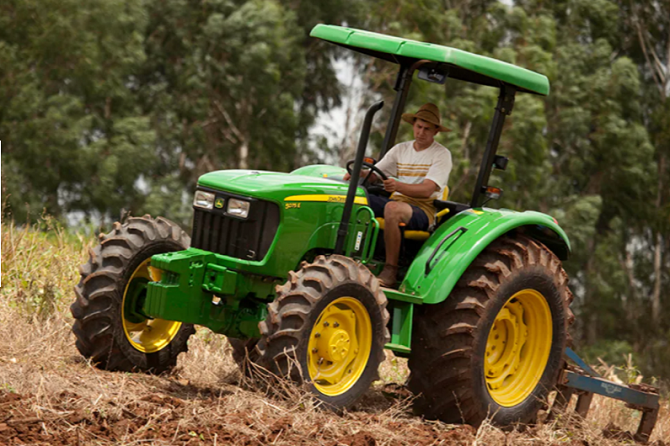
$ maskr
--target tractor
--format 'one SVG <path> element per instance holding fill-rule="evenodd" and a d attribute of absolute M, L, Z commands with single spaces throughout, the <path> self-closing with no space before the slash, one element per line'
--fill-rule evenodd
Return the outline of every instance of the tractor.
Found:
<path fill-rule="evenodd" d="M 115 225 L 111 233 L 103 234 L 81 271 L 71 310 L 75 320 L 73 328 L 78 351 L 101 369 L 161 373 L 173 367 L 197 324 L 228 337 L 240 367 L 248 360 L 278 376 L 301 383 L 327 406 L 337 409 L 350 407 L 369 389 L 388 350 L 408 359 L 410 374 L 407 385 L 416 397 L 414 407 L 427 418 L 478 425 L 487 417 L 502 426 L 533 422 L 563 375 L 573 297 L 561 262 L 569 257 L 570 241 L 555 219 L 545 213 L 484 208 L 482 203 L 501 194 L 501 190 L 488 184 L 492 169 L 505 169 L 509 159 L 496 153 L 505 118 L 512 112 L 516 93 L 548 95 L 549 83 L 545 76 L 501 61 L 452 48 L 338 26 L 318 24 L 310 36 L 398 65 L 395 95 L 379 159 L 393 146 L 413 78 L 441 84 L 451 79 L 499 88 L 499 96 L 470 204 L 436 199 L 437 217 L 429 231 L 404 231 L 400 280 L 395 287 L 381 288 L 375 275 L 384 264 L 379 252 L 384 219 L 376 219 L 368 203 L 368 195 L 384 193 L 378 186 L 368 184 L 364 169 L 385 176 L 365 154 L 373 116 L 384 104 L 376 103 L 366 113 L 355 158 L 344 167 L 309 165 L 287 173 L 250 170 L 220 170 L 201 175 L 193 199 L 193 223 L 190 238 L 179 226 L 163 218 L 137 217 Z M 342 180 L 347 169 L 351 175 L 349 182 Z"/>

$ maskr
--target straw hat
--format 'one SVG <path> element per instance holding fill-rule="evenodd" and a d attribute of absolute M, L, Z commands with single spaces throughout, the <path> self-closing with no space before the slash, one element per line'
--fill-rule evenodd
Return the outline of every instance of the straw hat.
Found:
<path fill-rule="evenodd" d="M 451 130 L 441 125 L 441 120 L 439 110 L 435 104 L 431 103 L 427 103 L 422 105 L 417 113 L 414 114 L 410 113 L 406 113 L 402 114 L 402 119 L 410 124 L 414 124 L 415 119 L 420 119 L 427 122 L 435 125 L 438 127 L 438 131 L 445 132 L 449 132 Z"/>

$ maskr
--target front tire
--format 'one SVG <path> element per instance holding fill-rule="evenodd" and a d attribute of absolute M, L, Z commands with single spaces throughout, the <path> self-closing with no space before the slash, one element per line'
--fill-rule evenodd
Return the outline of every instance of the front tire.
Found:
<path fill-rule="evenodd" d="M 75 321 L 73 327 L 78 351 L 99 367 L 107 370 L 130 371 L 163 372 L 174 366 L 180 353 L 187 350 L 187 340 L 194 331 L 193 325 L 159 319 L 147 319 L 136 311 L 146 289 L 146 282 L 160 280 L 160 271 L 150 267 L 150 257 L 156 254 L 186 249 L 190 244 L 190 238 L 175 224 L 160 217 L 156 219 L 146 216 L 139 218 L 130 218 L 126 224 L 115 223 L 113 231 L 100 237 L 101 243 L 89 252 L 89 261 L 80 268 L 81 280 L 75 288 L 76 299 L 70 308 Z"/>
<path fill-rule="evenodd" d="M 500 426 L 532 423 L 553 389 L 563 365 L 563 354 L 568 336 L 568 327 L 573 318 L 569 305 L 573 298 L 568 286 L 568 278 L 558 258 L 542 244 L 520 235 L 500 238 L 484 250 L 466 271 L 448 298 L 441 303 L 418 308 L 409 366 L 411 371 L 409 387 L 418 396 L 414 407 L 426 416 L 450 423 L 463 422 L 477 426 L 487 417 Z"/>
<path fill-rule="evenodd" d="M 320 256 L 297 272 L 289 272 L 289 281 L 283 286 L 278 288 L 277 298 L 270 304 L 268 318 L 259 324 L 262 336 L 254 348 L 253 360 L 276 375 L 287 377 L 299 383 L 306 383 L 310 391 L 332 408 L 338 409 L 351 406 L 367 391 L 373 380 L 377 379 L 379 365 L 384 359 L 384 347 L 390 338 L 387 327 L 389 315 L 386 309 L 387 301 L 376 279 L 366 267 L 348 257 L 333 255 L 328 257 Z"/>

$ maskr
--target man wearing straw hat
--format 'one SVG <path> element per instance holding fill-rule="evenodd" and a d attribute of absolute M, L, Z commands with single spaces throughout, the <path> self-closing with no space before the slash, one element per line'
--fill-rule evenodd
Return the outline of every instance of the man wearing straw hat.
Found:
<path fill-rule="evenodd" d="M 384 237 L 386 249 L 386 262 L 382 272 L 378 277 L 383 286 L 391 287 L 396 284 L 401 239 L 400 224 L 405 224 L 408 230 L 427 230 L 434 220 L 436 211 L 432 201 L 440 198 L 447 183 L 452 166 L 451 152 L 433 139 L 438 132 L 446 132 L 450 130 L 442 126 L 438 107 L 434 104 L 428 103 L 420 107 L 416 114 L 406 113 L 401 116 L 404 121 L 412 124 L 415 139 L 395 145 L 376 166 L 390 178 L 383 181 L 384 189 L 392 193 L 391 198 L 369 195 L 369 204 L 377 217 L 384 217 L 385 221 Z M 376 182 L 381 180 L 372 172 L 371 181 Z M 348 173 L 344 179 L 349 179 Z"/>

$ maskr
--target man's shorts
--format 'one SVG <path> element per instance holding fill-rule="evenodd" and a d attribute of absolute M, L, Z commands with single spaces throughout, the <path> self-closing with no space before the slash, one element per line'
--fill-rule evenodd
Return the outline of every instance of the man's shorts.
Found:
<path fill-rule="evenodd" d="M 429 219 L 425 212 L 418 207 L 413 205 L 410 205 L 412 209 L 412 216 L 406 227 L 407 230 L 415 230 L 426 231 L 429 226 Z M 391 201 L 395 201 L 388 198 L 370 194 L 368 196 L 369 207 L 373 210 L 375 217 L 384 217 L 384 209 L 386 204 Z"/>

